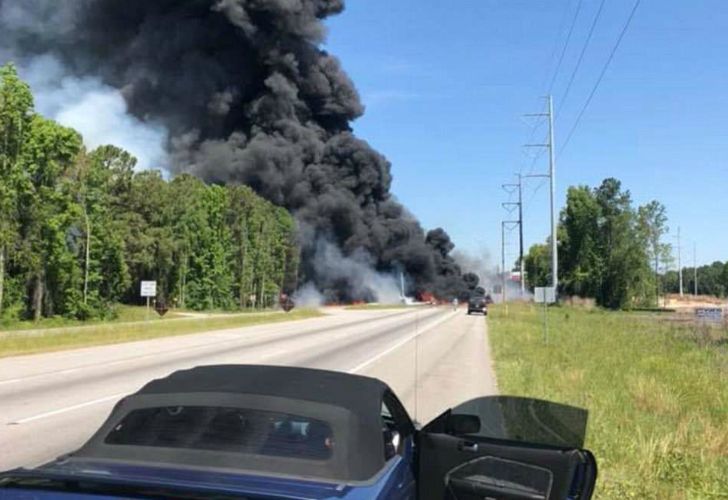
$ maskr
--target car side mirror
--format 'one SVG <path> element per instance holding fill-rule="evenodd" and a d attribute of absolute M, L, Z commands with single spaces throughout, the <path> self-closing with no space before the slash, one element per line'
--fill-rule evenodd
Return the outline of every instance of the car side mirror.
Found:
<path fill-rule="evenodd" d="M 475 434 L 479 432 L 481 427 L 481 421 L 478 415 L 456 414 L 450 414 L 447 419 L 446 424 L 446 433 L 453 435 L 460 435 Z"/>

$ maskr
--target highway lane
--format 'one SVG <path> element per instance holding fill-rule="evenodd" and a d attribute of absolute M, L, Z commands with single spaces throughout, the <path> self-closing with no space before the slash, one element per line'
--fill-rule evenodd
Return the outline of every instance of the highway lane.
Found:
<path fill-rule="evenodd" d="M 328 316 L 281 324 L 262 325 L 145 341 L 10 358 L 0 359 L 0 470 L 43 463 L 82 444 L 104 419 L 115 402 L 124 395 L 135 391 L 149 380 L 166 375 L 176 370 L 206 364 L 231 363 L 260 363 L 305 366 L 346 371 L 379 377 L 388 382 L 403 399 L 410 412 L 423 421 L 461 400 L 496 391 L 483 318 L 444 308 L 417 307 L 405 310 L 360 311 L 330 310 Z"/>

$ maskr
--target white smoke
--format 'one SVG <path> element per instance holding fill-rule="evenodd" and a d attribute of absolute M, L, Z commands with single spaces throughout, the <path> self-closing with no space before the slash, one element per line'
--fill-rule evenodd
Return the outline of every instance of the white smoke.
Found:
<path fill-rule="evenodd" d="M 294 303 L 297 307 L 303 307 L 314 308 L 322 306 L 324 303 L 324 296 L 318 291 L 313 283 L 309 282 L 298 289 L 292 296 Z"/>
<path fill-rule="evenodd" d="M 393 275 L 375 271 L 371 256 L 363 250 L 354 251 L 350 256 L 345 256 L 337 246 L 321 238 L 317 243 L 316 252 L 314 259 L 314 267 L 317 276 L 324 276 L 326 280 L 331 282 L 346 281 L 351 290 L 350 295 L 354 296 L 371 297 L 373 302 L 388 304 L 402 303 L 402 295 L 399 282 Z"/>
<path fill-rule="evenodd" d="M 135 156 L 141 169 L 156 168 L 163 168 L 167 167 L 165 145 L 168 136 L 164 127 L 139 120 L 128 113 L 127 106 L 122 95 L 118 90 L 103 84 L 99 79 L 88 77 L 79 78 L 68 74 L 58 60 L 48 54 L 34 58 L 18 67 L 20 74 L 30 85 L 35 97 L 36 111 L 42 115 L 50 118 L 81 133 L 87 148 L 92 149 L 102 145 L 113 144 L 126 150 Z"/>
<path fill-rule="evenodd" d="M 497 303 L 502 300 L 502 275 L 499 274 L 499 268 L 494 266 L 489 252 L 486 248 L 482 248 L 476 253 L 469 253 L 458 250 L 453 252 L 453 256 L 456 261 L 462 268 L 473 272 L 479 276 L 479 286 L 483 287 Z M 520 282 L 510 279 L 510 274 L 506 276 L 506 298 L 508 301 L 513 300 L 532 300 L 532 295 L 527 288 L 521 296 Z"/>

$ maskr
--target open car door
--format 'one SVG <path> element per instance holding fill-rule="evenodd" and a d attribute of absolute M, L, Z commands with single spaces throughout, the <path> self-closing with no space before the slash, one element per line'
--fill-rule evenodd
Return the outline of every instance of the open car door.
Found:
<path fill-rule="evenodd" d="M 590 499 L 593 493 L 597 472 L 596 462 L 593 455 L 583 447 L 588 412 L 586 410 L 541 400 L 503 396 L 495 396 L 474 399 L 444 413 L 421 430 L 418 435 L 418 500 L 526 499 L 535 500 Z"/>

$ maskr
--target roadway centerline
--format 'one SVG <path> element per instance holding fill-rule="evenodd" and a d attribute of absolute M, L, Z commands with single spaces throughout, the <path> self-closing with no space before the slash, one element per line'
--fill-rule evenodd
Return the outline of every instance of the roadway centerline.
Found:
<path fill-rule="evenodd" d="M 413 334 L 397 342 L 393 345 L 369 359 L 361 363 L 347 372 L 352 373 L 356 373 L 360 371 L 387 355 L 411 341 L 417 337 L 431 330 L 455 316 L 458 312 L 451 312 Z"/>
<path fill-rule="evenodd" d="M 130 393 L 124 392 L 108 396 L 103 397 L 61 408 L 26 417 L 9 422 L 5 425 L 19 425 L 81 409 L 97 404 L 120 398 Z M 416 337 L 423 334 L 451 318 L 457 313 L 451 312 L 437 319 L 433 322 L 425 326 L 414 334 L 409 336 L 384 350 L 373 357 L 350 370 L 349 373 L 355 373 L 359 371 L 404 345 Z M 257 361 L 262 361 L 289 353 L 290 352 L 282 349 L 275 349 L 257 356 Z M 141 356 L 133 359 L 143 358 L 147 356 Z M 121 362 L 122 360 L 115 362 L 116 363 Z M 106 363 L 110 365 L 115 363 Z"/>

